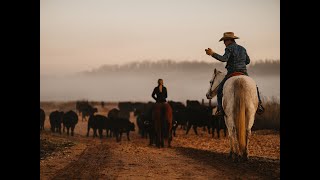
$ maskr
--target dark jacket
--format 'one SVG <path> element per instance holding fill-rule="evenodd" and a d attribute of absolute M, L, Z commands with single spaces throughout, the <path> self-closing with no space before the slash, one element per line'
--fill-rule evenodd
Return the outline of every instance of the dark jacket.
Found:
<path fill-rule="evenodd" d="M 226 68 L 228 72 L 233 72 L 239 70 L 246 70 L 246 65 L 250 63 L 250 59 L 247 53 L 245 48 L 241 46 L 234 42 L 225 48 L 225 54 L 222 56 L 216 53 L 215 53 L 211 56 L 222 62 L 227 62 L 226 66 L 224 67 Z"/>
<path fill-rule="evenodd" d="M 160 92 L 159 87 L 158 85 L 157 87 L 155 87 L 152 93 L 152 96 L 156 101 L 158 103 L 166 102 L 167 95 L 167 91 L 166 87 L 163 86 L 162 88 L 162 92 Z"/>

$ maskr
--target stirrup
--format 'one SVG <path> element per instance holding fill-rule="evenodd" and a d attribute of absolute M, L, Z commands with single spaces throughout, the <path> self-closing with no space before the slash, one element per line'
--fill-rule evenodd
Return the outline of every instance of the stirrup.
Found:
<path fill-rule="evenodd" d="M 224 116 L 225 114 L 223 110 L 217 110 L 215 114 L 217 116 Z"/>
<path fill-rule="evenodd" d="M 264 113 L 265 110 L 263 106 L 261 105 L 263 104 L 260 104 L 259 103 L 258 108 L 256 112 L 256 113 L 260 115 Z"/>

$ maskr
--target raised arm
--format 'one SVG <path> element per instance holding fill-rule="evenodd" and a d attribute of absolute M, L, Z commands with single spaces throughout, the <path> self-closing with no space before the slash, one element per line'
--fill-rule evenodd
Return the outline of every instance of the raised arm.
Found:
<path fill-rule="evenodd" d="M 225 52 L 223 56 L 220 55 L 214 52 L 212 55 L 212 57 L 213 57 L 218 60 L 222 62 L 227 62 L 231 54 L 231 52 L 229 48 L 225 48 Z"/>

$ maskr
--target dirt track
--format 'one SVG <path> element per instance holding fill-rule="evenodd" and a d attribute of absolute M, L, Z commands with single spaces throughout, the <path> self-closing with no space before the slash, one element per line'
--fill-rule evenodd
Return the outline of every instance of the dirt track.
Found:
<path fill-rule="evenodd" d="M 40 134 L 41 139 L 46 139 L 55 140 L 56 142 L 69 141 L 76 145 L 57 151 L 40 161 L 40 178 L 43 179 L 280 179 L 280 141 L 279 132 L 269 131 L 259 131 L 253 132 L 249 145 L 250 157 L 249 162 L 239 163 L 235 163 L 226 158 L 229 147 L 228 139 L 223 137 L 221 139 L 213 138 L 206 132 L 199 129 L 200 135 L 196 136 L 192 130 L 187 136 L 183 130 L 178 130 L 177 137 L 173 139 L 172 148 L 159 149 L 153 146 L 148 146 L 148 140 L 140 137 L 133 131 L 130 135 L 131 141 L 127 141 L 126 136 L 123 136 L 121 143 L 117 143 L 114 138 L 103 138 L 101 141 L 99 138 L 85 137 L 86 127 L 86 122 L 79 121 L 76 127 L 76 133 L 74 137 L 69 137 L 65 134 L 60 135 L 49 132 L 49 124 L 47 119 L 45 125 L 46 130 Z"/>

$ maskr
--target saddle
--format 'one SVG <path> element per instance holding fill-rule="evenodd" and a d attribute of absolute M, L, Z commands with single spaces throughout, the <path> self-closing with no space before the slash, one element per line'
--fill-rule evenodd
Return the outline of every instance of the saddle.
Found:
<path fill-rule="evenodd" d="M 231 78 L 230 77 L 242 75 L 246 75 L 244 72 L 236 71 L 232 73 L 228 75 L 227 74 L 227 79 Z M 224 112 L 223 109 L 220 111 L 216 111 L 215 115 L 220 116 L 224 116 Z"/>
<path fill-rule="evenodd" d="M 236 71 L 237 72 L 234 72 L 228 75 L 227 78 L 228 80 L 230 77 L 242 75 L 247 75 L 245 73 Z"/>

